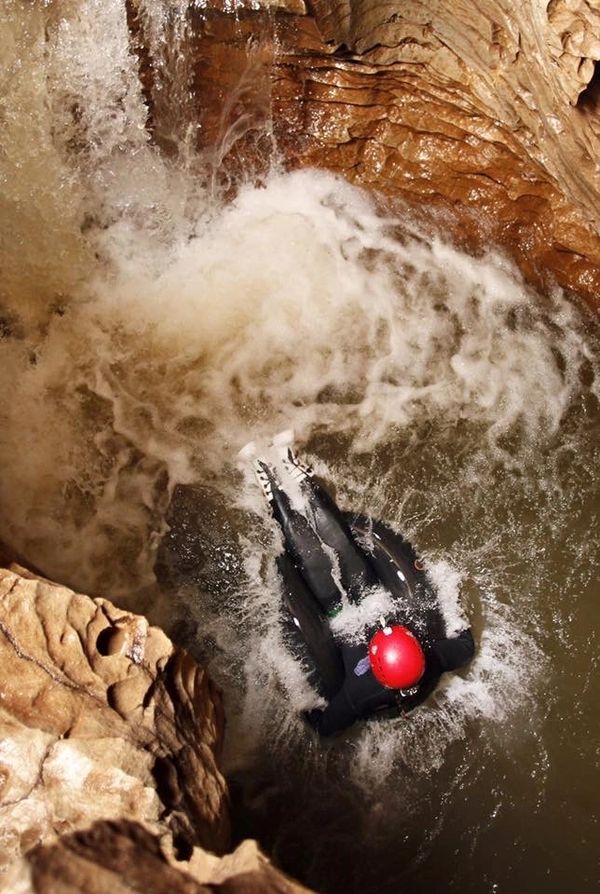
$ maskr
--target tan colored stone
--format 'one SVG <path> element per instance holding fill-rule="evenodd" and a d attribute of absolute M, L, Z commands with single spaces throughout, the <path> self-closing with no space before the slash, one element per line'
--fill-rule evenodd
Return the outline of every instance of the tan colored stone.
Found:
<path fill-rule="evenodd" d="M 330 79 L 329 96 L 312 92 L 313 70 L 302 72 L 302 94 L 322 105 L 314 132 L 318 146 L 303 145 L 298 161 L 339 169 L 358 182 L 403 198 L 433 220 L 440 211 L 450 234 L 475 251 L 492 241 L 509 250 L 528 278 L 547 287 L 553 279 L 583 295 L 597 307 L 600 282 L 598 123 L 574 103 L 593 73 L 591 69 L 556 68 L 555 23 L 540 14 L 538 3 L 491 2 L 438 4 L 433 2 L 375 3 L 366 0 L 333 4 L 316 0 L 312 7 L 328 52 L 345 59 L 341 78 Z M 581 44 L 592 60 L 598 58 L 595 40 L 600 36 L 600 18 L 589 11 Z M 323 128 L 328 104 L 335 105 L 336 132 Z M 342 94 L 351 82 L 355 94 L 362 93 L 360 106 L 351 106 Z M 336 75 L 340 63 L 329 58 Z M 364 101 L 365 90 L 371 99 L 367 106 Z"/>
<path fill-rule="evenodd" d="M 228 844 L 228 795 L 216 762 L 224 726 L 220 695 L 194 661 L 142 617 L 120 610 L 105 599 L 91 599 L 13 566 L 0 572 L 0 890 L 14 894 L 118 894 L 124 892 L 198 894 L 211 891 L 298 894 L 306 891 L 272 866 L 253 841 L 245 841 L 232 853 L 221 857 Z"/>
<path fill-rule="evenodd" d="M 221 853 L 228 844 L 227 791 L 216 762 L 224 725 L 220 696 L 204 671 L 143 618 L 117 609 L 108 601 L 80 595 L 15 567 L 0 570 L 0 849 L 3 867 L 38 843 L 48 844 L 97 820 L 122 819 L 142 822 L 158 834 L 170 836 L 175 852 L 191 854 L 196 844 Z"/>

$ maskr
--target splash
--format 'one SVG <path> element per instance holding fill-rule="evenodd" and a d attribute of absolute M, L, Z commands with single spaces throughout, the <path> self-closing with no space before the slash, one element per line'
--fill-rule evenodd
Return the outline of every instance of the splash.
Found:
<path fill-rule="evenodd" d="M 373 628 L 381 617 L 393 616 L 397 610 L 397 606 L 389 592 L 382 586 L 368 588 L 358 605 L 345 600 L 341 612 L 333 618 L 330 626 L 336 637 L 343 641 L 364 642 L 368 630 Z"/>
<path fill-rule="evenodd" d="M 3 398 L 5 478 L 1 494 L 10 522 L 3 535 L 27 555 L 27 540 L 36 539 L 36 560 L 53 575 L 96 589 L 94 574 L 109 554 L 127 552 L 127 566 L 148 583 L 161 514 L 174 484 L 219 478 L 230 500 L 238 489 L 231 472 L 237 451 L 251 436 L 262 438 L 292 422 L 300 442 L 332 430 L 362 454 L 425 422 L 444 430 L 463 423 L 477 427 L 492 454 L 506 450 L 503 441 L 523 429 L 525 447 L 552 437 L 576 392 L 588 349 L 575 324 L 574 311 L 558 294 L 543 302 L 528 291 L 513 268 L 495 255 L 471 260 L 438 240 L 428 243 L 414 233 L 394 238 L 402 222 L 378 216 L 369 197 L 328 174 L 307 172 L 273 176 L 264 189 L 245 187 L 231 205 L 216 210 L 191 239 L 186 225 L 178 237 L 121 220 L 94 233 L 95 251 L 102 259 L 79 294 L 50 317 L 42 334 L 34 327 L 2 343 L 2 372 L 16 382 L 15 392 Z M 121 592 L 136 585 L 131 571 L 111 585 Z"/>

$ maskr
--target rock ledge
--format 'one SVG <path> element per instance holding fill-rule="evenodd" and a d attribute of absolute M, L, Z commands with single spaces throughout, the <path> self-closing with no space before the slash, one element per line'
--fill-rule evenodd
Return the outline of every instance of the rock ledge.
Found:
<path fill-rule="evenodd" d="M 0 570 L 0 889 L 13 892 L 202 891 L 222 886 L 228 890 L 302 890 L 269 864 L 253 842 L 245 842 L 232 854 L 222 857 L 229 845 L 228 792 L 217 763 L 222 742 L 224 721 L 220 692 L 194 660 L 142 617 L 116 608 L 107 599 L 94 599 L 35 576 L 17 565 Z"/>

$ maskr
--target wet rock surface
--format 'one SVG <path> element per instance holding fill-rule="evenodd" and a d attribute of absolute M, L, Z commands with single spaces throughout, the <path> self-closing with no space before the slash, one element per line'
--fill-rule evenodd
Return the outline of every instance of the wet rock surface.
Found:
<path fill-rule="evenodd" d="M 3 731 L 0 765 L 3 784 L 0 821 L 4 861 L 35 844 L 78 829 L 97 819 L 124 817 L 150 823 L 172 834 L 175 848 L 184 853 L 199 844 L 220 852 L 226 848 L 228 837 L 226 785 L 216 765 L 224 724 L 219 694 L 206 675 L 185 652 L 177 649 L 159 629 L 151 627 L 143 617 L 118 610 L 106 600 L 88 598 L 14 568 L 0 571 L 0 663 L 2 670 L 0 713 Z"/>
<path fill-rule="evenodd" d="M 288 3 L 239 4 L 235 17 L 228 4 L 214 2 L 193 13 L 185 51 L 193 61 L 194 106 L 200 142 L 214 158 L 215 171 L 228 167 L 231 178 L 276 151 L 289 166 L 323 166 L 406 204 L 422 218 L 475 252 L 495 243 L 507 250 L 532 282 L 546 287 L 555 282 L 580 294 L 595 308 L 600 291 L 599 186 L 600 90 L 596 64 L 600 56 L 600 14 L 587 3 L 553 0 L 546 4 L 508 0 L 480 0 L 476 3 L 378 2 L 371 0 L 314 1 L 306 4 Z M 156 140 L 169 131 L 163 90 L 153 90 L 152 57 L 139 53 Z M 129 3 L 133 42 L 143 48 L 144 34 L 135 13 L 139 4 Z"/>
<path fill-rule="evenodd" d="M 333 5 L 317 0 L 311 5 L 320 34 L 336 56 L 341 56 L 341 88 L 360 90 L 359 84 L 369 87 L 370 100 L 365 104 L 362 92 L 356 123 L 349 121 L 345 134 L 336 128 L 345 163 L 360 180 L 426 205 L 452 211 L 445 221 L 453 233 L 465 227 L 464 236 L 476 247 L 490 239 L 509 249 L 530 278 L 544 280 L 544 270 L 550 271 L 562 285 L 573 288 L 595 303 L 598 286 L 599 242 L 598 166 L 600 121 L 596 107 L 595 65 L 600 56 L 600 16 L 586 4 L 556 0 L 544 5 L 499 0 L 452 4 L 348 2 Z M 329 164 L 334 164 L 328 133 L 322 143 Z"/>
<path fill-rule="evenodd" d="M 219 857 L 229 846 L 228 792 L 217 763 L 225 727 L 220 695 L 203 669 L 144 618 L 115 608 L 109 601 L 80 595 L 14 565 L 0 571 L 0 888 L 11 891 L 186 891 L 213 890 L 213 884 L 232 890 L 293 890 L 293 886 L 271 866 L 250 841 L 222 862 Z M 228 877 L 248 875 L 248 886 Z"/>
<path fill-rule="evenodd" d="M 262 854 L 254 842 L 246 841 L 230 854 L 221 859 L 196 848 L 189 862 L 177 865 L 166 855 L 158 837 L 138 823 L 127 821 L 102 821 L 87 829 L 64 836 L 53 845 L 37 846 L 12 870 L 12 884 L 32 894 L 65 894 L 82 891 L 91 894 L 130 892 L 182 894 L 201 894 L 218 891 L 248 894 L 257 891 L 278 894 L 292 894 L 306 890 L 276 870 Z"/>

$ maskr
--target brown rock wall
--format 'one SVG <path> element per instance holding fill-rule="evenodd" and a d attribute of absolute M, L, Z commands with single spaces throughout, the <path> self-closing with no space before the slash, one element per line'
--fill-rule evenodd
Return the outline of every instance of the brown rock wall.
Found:
<path fill-rule="evenodd" d="M 227 4 L 216 2 L 191 15 L 187 51 L 194 61 L 195 104 L 200 122 L 199 142 L 218 170 L 256 170 L 278 151 L 289 166 L 323 166 L 404 203 L 475 252 L 495 243 L 507 249 L 530 280 L 546 286 L 555 281 L 583 296 L 591 306 L 598 307 L 600 291 L 599 112 L 595 61 L 600 58 L 600 14 L 586 0 L 552 0 L 547 4 L 509 0 L 452 1 L 312 0 L 301 15 L 298 3 L 271 3 L 226 15 Z M 265 129 L 274 134 L 276 149 L 265 136 Z"/>
<path fill-rule="evenodd" d="M 600 289 L 600 242 L 594 225 L 543 165 L 527 153 L 527 148 L 513 130 L 466 104 L 465 91 L 459 86 L 451 96 L 448 87 L 433 89 L 403 75 L 397 66 L 375 67 L 351 60 L 332 65 L 312 62 L 298 79 L 298 66 L 289 66 L 279 108 L 282 120 L 296 123 L 283 129 L 280 141 L 293 164 L 323 166 L 343 174 L 354 181 L 405 201 L 412 209 L 473 251 L 497 243 L 510 253 L 529 279 L 546 287 L 554 280 L 584 296 L 592 306 L 597 306 Z M 293 139 L 298 130 L 303 138 Z"/>

